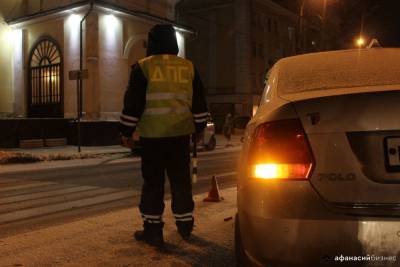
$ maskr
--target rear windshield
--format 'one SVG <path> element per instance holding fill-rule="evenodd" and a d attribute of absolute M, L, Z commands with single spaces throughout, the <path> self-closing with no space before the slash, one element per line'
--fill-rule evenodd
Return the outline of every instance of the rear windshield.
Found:
<path fill-rule="evenodd" d="M 358 87 L 382 85 L 400 85 L 400 49 L 392 49 L 374 48 L 376 49 L 354 50 L 310 54 L 283 59 L 279 62 L 278 91 L 279 95 L 316 90 L 320 90 Z"/>

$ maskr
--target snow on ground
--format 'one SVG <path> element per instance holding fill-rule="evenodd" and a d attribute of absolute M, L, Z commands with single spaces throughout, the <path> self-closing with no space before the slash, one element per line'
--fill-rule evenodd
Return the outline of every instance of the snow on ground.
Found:
<path fill-rule="evenodd" d="M 203 202 L 204 194 L 195 196 L 196 207 L 195 214 L 195 225 L 194 236 L 189 243 L 182 240 L 176 231 L 170 208 L 170 202 L 166 201 L 164 237 L 167 243 L 165 252 L 160 252 L 153 248 L 136 241 L 132 237 L 134 231 L 140 229 L 142 224 L 137 207 L 118 211 L 69 223 L 8 237 L 0 240 L 0 266 L 151 266 L 234 266 L 233 232 L 234 222 L 233 217 L 236 211 L 236 187 L 220 191 L 225 200 L 219 203 L 213 203 Z"/>
<path fill-rule="evenodd" d="M 11 166 L 9 165 L 20 164 L 57 161 L 61 161 L 65 162 L 71 160 L 92 159 L 103 158 L 107 161 L 116 158 L 122 158 L 127 157 L 131 154 L 130 149 L 115 145 L 115 146 L 82 147 L 82 152 L 78 154 L 76 146 L 70 146 L 52 147 L 29 149 L 14 148 L 14 149 L 0 149 L 0 169 L 4 165 Z M 240 147 L 242 135 L 232 135 L 231 141 L 225 140 L 227 139 L 220 134 L 216 135 L 217 143 L 217 150 L 224 148 Z"/>
<path fill-rule="evenodd" d="M 33 156 L 29 154 L 25 153 L 20 153 L 4 151 L 0 151 L 0 164 L 4 164 L 21 163 L 31 163 L 41 161 L 40 157 Z"/>
<path fill-rule="evenodd" d="M 105 155 L 101 154 L 93 154 L 85 153 L 77 154 L 79 153 L 71 154 L 56 153 L 50 154 L 51 153 L 35 154 L 23 152 L 0 151 L 0 164 L 11 164 L 28 163 L 32 163 L 44 161 L 58 161 L 65 160 L 84 159 L 102 157 Z"/>

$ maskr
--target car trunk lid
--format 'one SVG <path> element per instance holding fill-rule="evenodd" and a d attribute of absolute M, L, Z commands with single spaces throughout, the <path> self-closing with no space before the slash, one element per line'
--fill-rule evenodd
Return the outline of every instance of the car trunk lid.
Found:
<path fill-rule="evenodd" d="M 335 95 L 293 102 L 308 138 L 316 161 L 316 165 L 310 181 L 312 185 L 322 198 L 335 206 L 356 212 L 371 214 L 389 214 L 398 213 L 400 209 L 400 121 L 399 117 L 400 111 L 400 92 L 396 91 L 340 95 Z"/>

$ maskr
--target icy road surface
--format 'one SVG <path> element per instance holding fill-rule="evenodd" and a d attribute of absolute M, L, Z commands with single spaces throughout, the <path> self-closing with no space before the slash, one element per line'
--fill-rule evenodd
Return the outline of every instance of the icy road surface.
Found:
<path fill-rule="evenodd" d="M 202 193 L 195 196 L 196 205 L 195 214 L 195 228 L 193 238 L 189 243 L 182 240 L 176 232 L 173 218 L 170 209 L 170 202 L 166 201 L 164 237 L 166 241 L 166 252 L 160 252 L 153 248 L 136 241 L 132 237 L 134 231 L 141 228 L 142 223 L 137 208 L 130 208 L 80 220 L 16 235 L 0 239 L 0 266 L 128 266 L 234 266 L 234 247 L 233 243 L 234 223 L 233 217 L 236 211 L 236 188 L 231 188 L 220 191 L 225 200 L 219 203 L 209 203 L 201 201 L 206 195 Z"/>

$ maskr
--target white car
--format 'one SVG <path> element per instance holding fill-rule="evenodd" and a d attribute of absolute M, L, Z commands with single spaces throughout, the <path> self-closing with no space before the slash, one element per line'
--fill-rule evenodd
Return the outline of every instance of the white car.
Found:
<path fill-rule="evenodd" d="M 215 130 L 215 126 L 213 121 L 212 120 L 211 116 L 210 115 L 207 121 L 207 125 L 203 133 L 203 138 L 200 139 L 197 144 L 199 149 L 201 149 L 209 151 L 214 150 L 216 146 Z"/>
<path fill-rule="evenodd" d="M 238 173 L 238 210 L 235 227 L 235 241 L 238 266 L 251 266 L 286 267 L 297 266 L 312 267 L 323 266 L 400 266 L 400 49 L 371 48 L 365 49 L 315 53 L 285 58 L 277 62 L 270 72 L 258 111 L 248 124 L 246 129 Z"/>

